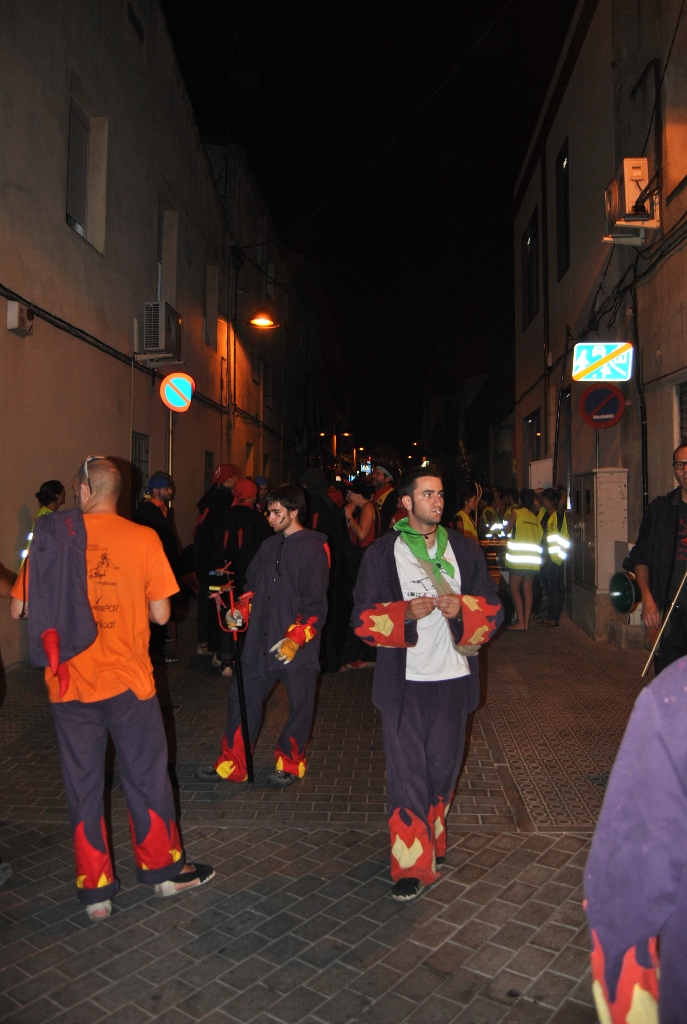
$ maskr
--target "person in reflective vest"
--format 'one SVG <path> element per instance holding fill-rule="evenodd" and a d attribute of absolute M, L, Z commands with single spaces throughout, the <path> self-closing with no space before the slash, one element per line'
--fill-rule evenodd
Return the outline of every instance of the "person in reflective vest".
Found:
<path fill-rule="evenodd" d="M 542 564 L 542 528 L 538 518 L 539 503 L 534 491 L 525 487 L 520 493 L 520 504 L 512 513 L 507 523 L 506 532 L 508 539 L 506 555 L 506 563 L 510 571 L 510 591 L 517 615 L 517 622 L 508 627 L 513 630 L 527 630 L 532 609 L 533 599 L 533 581 Z"/>
<path fill-rule="evenodd" d="M 504 504 L 502 495 L 499 488 L 495 487 L 485 491 L 483 496 L 485 506 L 481 513 L 479 527 L 479 534 L 486 539 L 502 538 L 506 520 L 502 518 L 500 511 Z"/>
<path fill-rule="evenodd" d="M 459 492 L 459 510 L 456 515 L 455 523 L 456 529 L 466 537 L 478 542 L 478 534 L 476 525 L 476 521 L 479 507 L 479 498 L 476 490 L 474 486 Z"/>
<path fill-rule="evenodd" d="M 567 559 L 570 544 L 565 512 L 557 510 L 558 496 L 556 490 L 548 487 L 542 494 L 544 516 L 541 521 L 545 542 L 542 567 L 540 571 L 540 577 L 547 601 L 548 610 L 546 618 L 542 620 L 541 625 L 556 628 L 559 624 L 562 602 L 560 571 L 562 563 Z"/>

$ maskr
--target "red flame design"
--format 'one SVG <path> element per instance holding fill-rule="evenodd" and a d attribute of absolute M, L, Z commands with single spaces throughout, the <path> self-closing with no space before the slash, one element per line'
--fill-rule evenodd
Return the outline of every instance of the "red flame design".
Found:
<path fill-rule="evenodd" d="M 355 627 L 354 632 L 367 643 L 373 646 L 404 648 L 409 646 L 405 639 L 405 618 L 408 602 L 404 601 L 378 603 L 360 613 L 360 626 Z"/>
<path fill-rule="evenodd" d="M 416 878 L 427 884 L 434 882 L 437 877 L 435 862 L 435 843 L 426 823 L 405 807 L 402 812 L 411 821 L 410 825 L 406 825 L 401 816 L 401 808 L 396 808 L 389 821 L 391 848 L 391 874 L 394 881 L 404 877 Z"/>
<path fill-rule="evenodd" d="M 436 856 L 441 857 L 445 856 L 447 843 L 446 838 L 445 810 L 443 797 L 440 797 L 436 804 L 430 808 L 428 817 L 430 826 L 435 837 Z"/>
<path fill-rule="evenodd" d="M 170 819 L 169 830 L 164 822 L 156 812 L 149 808 L 150 828 L 144 840 L 138 843 L 133 822 L 130 814 L 128 815 L 135 860 L 138 868 L 144 870 L 157 870 L 172 864 L 181 859 L 182 853 L 182 846 L 176 823 Z"/>
<path fill-rule="evenodd" d="M 86 836 L 84 822 L 80 822 L 74 831 L 73 840 L 77 877 L 76 883 L 79 888 L 88 889 L 101 888 L 112 883 L 114 878 L 108 846 L 106 829 L 104 820 L 101 816 L 100 822 L 104 853 L 91 845 Z"/>
<path fill-rule="evenodd" d="M 644 967 L 637 962 L 635 946 L 630 947 L 625 953 L 617 984 L 615 1000 L 611 1003 L 605 975 L 605 958 L 603 948 L 596 932 L 592 929 L 593 948 L 591 954 L 592 978 L 593 982 L 599 982 L 603 991 L 603 995 L 609 1010 L 612 1024 L 625 1024 L 632 1004 L 635 985 L 651 994 L 654 1000 L 658 1003 L 659 994 L 658 975 L 659 962 L 656 937 L 649 939 L 649 951 L 653 965 L 652 969 Z"/>
<path fill-rule="evenodd" d="M 276 766 L 278 770 L 282 770 L 301 778 L 304 776 L 307 768 L 307 762 L 303 754 L 300 753 L 298 745 L 294 737 L 289 738 L 291 750 L 290 756 L 286 754 L 278 747 L 275 750 Z"/>
<path fill-rule="evenodd" d="M 235 732 L 232 747 L 228 742 L 225 735 L 222 736 L 222 752 L 214 766 L 215 770 L 225 779 L 235 782 L 245 782 L 247 778 L 247 769 L 242 732 L 240 725 Z"/>
<path fill-rule="evenodd" d="M 60 664 L 60 639 L 58 631 L 54 628 L 50 628 L 41 633 L 41 640 L 48 659 L 50 669 L 53 675 L 58 677 L 59 683 L 59 689 L 61 700 L 65 695 L 69 686 L 70 678 L 69 669 L 67 663 Z"/>

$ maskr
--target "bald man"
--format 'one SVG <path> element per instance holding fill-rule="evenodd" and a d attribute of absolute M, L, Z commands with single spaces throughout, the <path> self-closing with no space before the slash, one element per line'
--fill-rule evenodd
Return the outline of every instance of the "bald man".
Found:
<path fill-rule="evenodd" d="M 148 651 L 150 622 L 165 625 L 170 615 L 170 597 L 179 589 L 156 532 L 117 516 L 116 506 L 122 482 L 117 466 L 104 457 L 90 456 L 77 472 L 73 484 L 85 531 L 85 566 L 77 545 L 70 549 L 73 559 L 56 557 L 52 563 L 67 567 L 56 571 L 41 549 L 50 550 L 51 536 L 62 537 L 62 552 L 81 527 L 72 510 L 54 513 L 45 536 L 37 540 L 12 591 L 11 617 L 24 617 L 33 602 L 38 618 L 56 590 L 61 594 L 85 581 L 97 631 L 94 642 L 66 662 L 45 669 L 45 679 L 52 708 L 73 835 L 78 897 L 93 922 L 107 919 L 120 884 L 114 875 L 105 822 L 103 800 L 105 751 L 109 732 L 117 749 L 119 769 L 127 803 L 138 881 L 155 887 L 157 896 L 171 896 L 209 881 L 215 874 L 210 866 L 185 864 L 169 777 L 167 744 Z M 63 516 L 65 529 L 60 535 L 60 520 Z"/>

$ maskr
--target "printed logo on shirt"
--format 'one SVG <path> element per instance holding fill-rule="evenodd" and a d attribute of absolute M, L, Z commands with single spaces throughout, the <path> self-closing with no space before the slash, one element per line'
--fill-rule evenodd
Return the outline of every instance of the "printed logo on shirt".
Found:
<path fill-rule="evenodd" d="M 118 569 L 119 567 L 114 565 L 109 558 L 107 552 L 103 552 L 97 564 L 92 568 L 90 570 L 88 575 L 89 579 L 101 579 L 107 575 L 110 569 Z"/>

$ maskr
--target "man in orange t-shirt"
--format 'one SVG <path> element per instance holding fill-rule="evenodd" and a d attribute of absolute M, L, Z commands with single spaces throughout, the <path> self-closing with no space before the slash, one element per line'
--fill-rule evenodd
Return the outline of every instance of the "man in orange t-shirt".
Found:
<path fill-rule="evenodd" d="M 148 651 L 150 621 L 163 625 L 170 616 L 170 596 L 179 590 L 157 534 L 118 516 L 115 509 L 122 482 L 117 466 L 103 457 L 89 457 L 75 477 L 74 488 L 84 519 L 87 537 L 86 568 L 88 595 L 98 631 L 95 643 L 67 662 L 69 684 L 61 695 L 60 679 L 46 667 L 45 678 L 52 707 L 73 834 L 78 894 L 92 921 L 108 918 L 119 883 L 113 872 L 104 819 L 103 795 L 105 750 L 109 731 L 117 750 L 120 772 L 128 809 L 138 880 L 154 886 L 159 896 L 170 896 L 210 880 L 215 871 L 204 865 L 185 865 L 168 771 L 167 744 Z M 20 576 L 12 589 L 11 614 L 16 620 L 27 613 L 30 576 L 30 570 Z"/>

